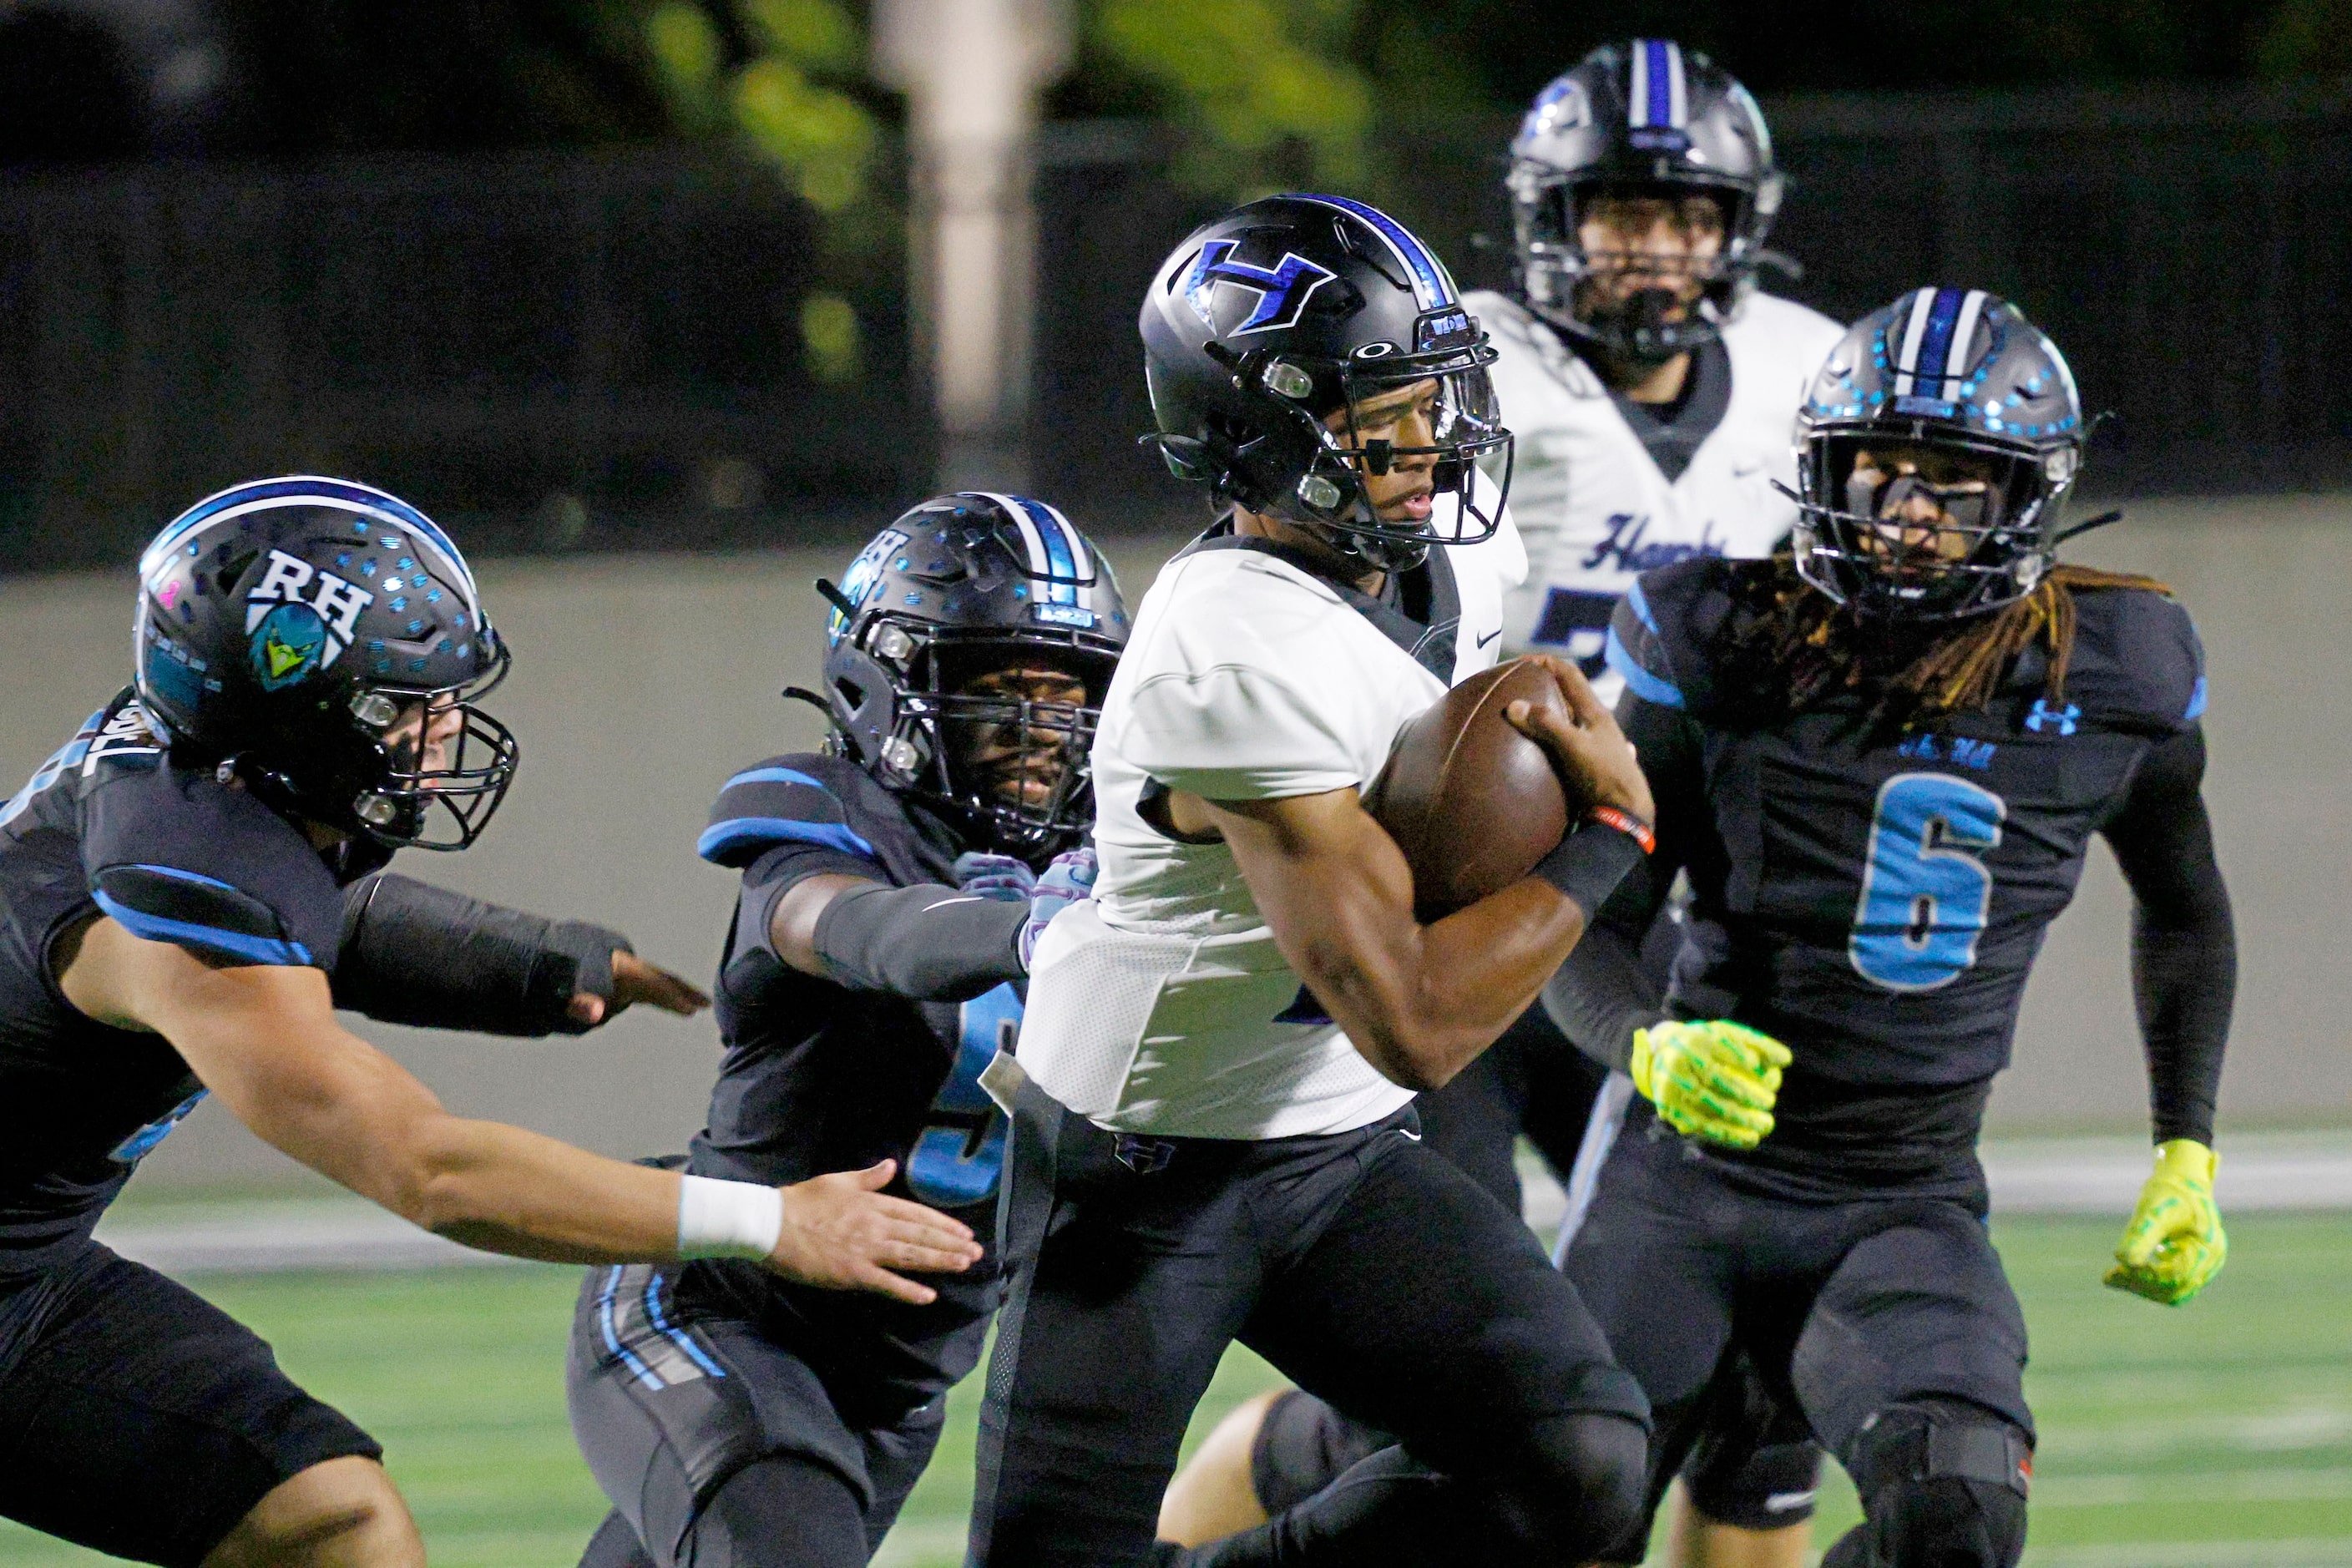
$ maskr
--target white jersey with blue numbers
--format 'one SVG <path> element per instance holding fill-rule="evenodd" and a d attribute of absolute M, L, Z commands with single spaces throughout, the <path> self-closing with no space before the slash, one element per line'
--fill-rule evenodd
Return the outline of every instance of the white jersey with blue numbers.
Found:
<path fill-rule="evenodd" d="M 1546 651 L 1579 659 L 1607 700 L 1614 701 L 1619 679 L 1601 666 L 1604 637 L 1616 604 L 1642 571 L 1699 556 L 1757 557 L 1769 554 L 1794 524 L 1795 504 L 1773 488 L 1773 480 L 1794 487 L 1792 429 L 1804 390 L 1843 332 L 1836 323 L 1801 304 L 1753 292 L 1722 331 L 1731 384 L 1722 415 L 1679 475 L 1668 479 L 1598 375 L 1553 330 L 1511 299 L 1481 290 L 1465 300 L 1499 351 L 1492 374 L 1505 422 L 1516 437 L 1509 501 L 1527 548 L 1528 576 L 1508 600 L 1505 641 L 1510 652 Z"/>
<path fill-rule="evenodd" d="M 1029 1077 L 1063 1103 L 1114 1131 L 1258 1140 L 1345 1131 L 1389 1116 L 1412 1097 L 1377 1071 L 1327 1016 L 1286 960 L 1225 845 L 1181 842 L 1153 826 L 1153 798 L 1177 789 L 1212 799 L 1277 798 L 1369 786 L 1386 762 L 1398 731 L 1459 679 L 1493 665 L 1500 648 L 1504 595 L 1525 563 L 1507 516 L 1496 536 L 1478 545 L 1433 552 L 1430 564 L 1399 580 L 1395 605 L 1364 601 L 1286 560 L 1215 530 L 1163 569 L 1146 598 L 1106 701 L 1092 757 L 1100 870 L 1094 899 L 1058 916 L 1038 944 L 1018 1056 Z"/>

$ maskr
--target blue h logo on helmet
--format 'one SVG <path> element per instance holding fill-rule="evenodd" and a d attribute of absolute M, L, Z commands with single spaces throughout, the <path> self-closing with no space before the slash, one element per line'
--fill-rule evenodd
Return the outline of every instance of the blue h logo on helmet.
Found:
<path fill-rule="evenodd" d="M 1210 290 L 1217 283 L 1231 283 L 1256 293 L 1259 300 L 1251 314 L 1228 335 L 1279 330 L 1295 325 L 1313 292 L 1338 276 L 1331 270 L 1289 251 L 1270 269 L 1231 258 L 1237 241 L 1218 238 L 1204 245 L 1186 280 L 1183 292 L 1202 321 L 1213 334 L 1218 330 L 1210 300 Z"/>

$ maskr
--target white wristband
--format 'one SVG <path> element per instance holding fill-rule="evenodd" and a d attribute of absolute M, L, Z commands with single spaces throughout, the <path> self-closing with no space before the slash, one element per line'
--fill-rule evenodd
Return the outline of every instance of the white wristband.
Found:
<path fill-rule="evenodd" d="M 682 1176 L 678 1217 L 677 1257 L 682 1260 L 708 1258 L 766 1258 L 773 1250 L 782 1229 L 783 1213 L 780 1190 L 761 1184 L 687 1175 Z"/>

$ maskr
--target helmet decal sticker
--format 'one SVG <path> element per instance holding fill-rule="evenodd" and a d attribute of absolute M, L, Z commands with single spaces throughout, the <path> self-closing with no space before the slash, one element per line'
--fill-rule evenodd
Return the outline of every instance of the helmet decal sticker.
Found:
<path fill-rule="evenodd" d="M 874 589 L 879 584 L 887 560 L 908 542 L 908 534 L 895 529 L 885 530 L 866 546 L 844 574 L 840 591 L 853 604 L 862 606 Z M 838 644 L 849 622 L 836 606 L 827 621 L 827 645 Z"/>
<path fill-rule="evenodd" d="M 1202 321 L 1213 333 L 1217 329 L 1209 291 L 1216 283 L 1228 283 L 1256 293 L 1259 300 L 1252 314 L 1232 331 L 1232 336 L 1286 329 L 1296 324 L 1311 295 L 1337 276 L 1329 269 L 1288 251 L 1274 268 L 1266 268 L 1231 259 L 1237 240 L 1215 239 L 1204 246 L 1184 285 L 1185 295 Z"/>
<path fill-rule="evenodd" d="M 376 598 L 373 593 L 279 550 L 271 549 L 262 581 L 247 595 L 247 629 L 250 637 L 261 628 L 272 603 L 305 604 L 320 625 L 323 652 L 317 657 L 319 666 L 331 665 L 352 640 L 359 614 Z M 306 601 L 301 591 L 315 584 L 315 590 Z"/>
<path fill-rule="evenodd" d="M 326 663 L 331 640 L 327 626 L 318 611 L 308 605 L 297 602 L 279 605 L 266 611 L 252 638 L 251 658 L 254 675 L 264 690 L 275 691 L 298 682 Z"/>

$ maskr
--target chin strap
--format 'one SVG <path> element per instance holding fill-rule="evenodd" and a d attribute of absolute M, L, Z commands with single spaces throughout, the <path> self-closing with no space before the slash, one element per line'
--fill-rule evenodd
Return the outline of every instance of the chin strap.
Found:
<path fill-rule="evenodd" d="M 2073 538 L 2122 521 L 2126 513 L 2120 509 L 2116 509 L 2062 530 L 2053 535 L 2051 542 L 2053 547 Z"/>

